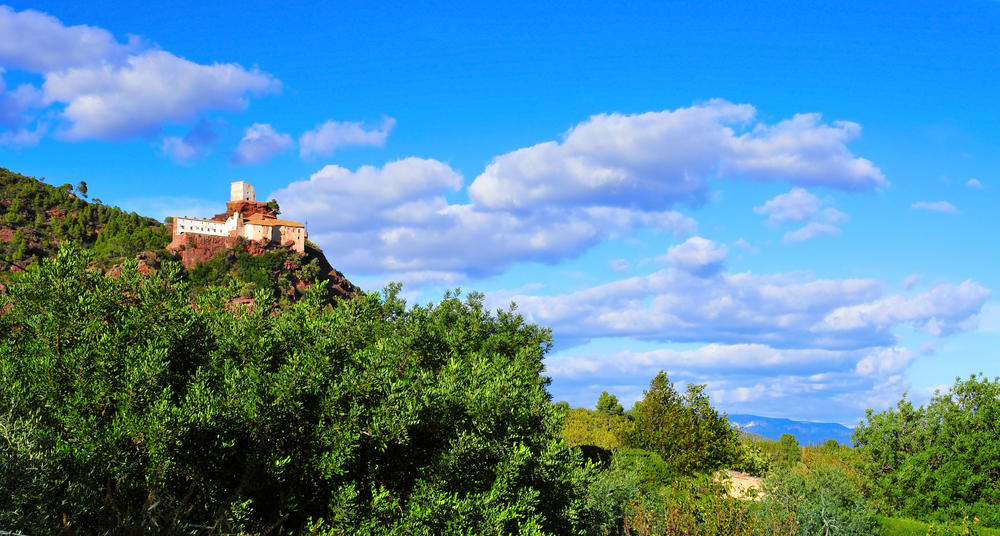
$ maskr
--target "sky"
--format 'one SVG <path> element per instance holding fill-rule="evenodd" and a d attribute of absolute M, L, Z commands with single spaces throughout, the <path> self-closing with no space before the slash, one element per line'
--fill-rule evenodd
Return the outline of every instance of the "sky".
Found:
<path fill-rule="evenodd" d="M 491 308 L 516 307 L 528 320 L 551 328 L 555 344 L 545 361 L 553 398 L 590 408 L 605 389 L 630 406 L 660 369 L 678 384 L 705 384 L 716 407 L 728 412 L 855 425 L 868 408 L 887 409 L 905 393 L 919 403 L 972 373 L 1000 376 L 999 248 L 1000 136 L 1000 1 L 863 2 L 465 2 L 117 2 L 14 2 L 0 6 L 0 166 L 57 184 L 87 182 L 91 197 L 154 217 L 208 217 L 219 212 L 235 179 L 254 183 L 259 199 L 278 199 L 284 217 L 301 221 L 335 267 L 369 292 L 399 280 L 410 303 L 436 302 L 448 288 L 482 292 Z"/>

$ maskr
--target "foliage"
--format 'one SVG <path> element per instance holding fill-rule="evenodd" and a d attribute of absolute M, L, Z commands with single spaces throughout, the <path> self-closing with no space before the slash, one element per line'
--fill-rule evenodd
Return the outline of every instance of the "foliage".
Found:
<path fill-rule="evenodd" d="M 733 464 L 732 469 L 755 476 L 761 477 L 767 474 L 771 470 L 773 463 L 771 457 L 760 444 L 763 442 L 755 441 L 747 437 L 740 437 L 737 459 Z"/>
<path fill-rule="evenodd" d="M 763 506 L 781 509 L 795 514 L 800 535 L 805 536 L 819 535 L 824 536 L 868 536 L 874 533 L 875 522 L 873 514 L 864 502 L 859 487 L 849 474 L 835 467 L 820 465 L 811 468 L 800 466 L 791 469 L 774 471 L 764 482 Z"/>
<path fill-rule="evenodd" d="M 737 431 L 731 427 L 725 415 L 720 415 L 711 405 L 704 385 L 688 385 L 685 394 L 681 395 L 675 389 L 665 373 L 661 371 L 652 381 L 642 400 L 637 403 L 629 415 L 632 420 L 632 426 L 623 428 L 623 443 L 632 448 L 638 448 L 657 453 L 669 464 L 671 471 L 680 474 L 689 474 L 699 471 L 710 471 L 733 463 L 738 457 L 739 443 Z"/>
<path fill-rule="evenodd" d="M 272 199 L 267 202 L 267 207 L 272 213 L 272 214 L 276 216 L 280 214 L 280 207 L 276 199 Z"/>
<path fill-rule="evenodd" d="M 249 298 L 258 292 L 264 292 L 270 297 L 276 299 L 282 307 L 289 306 L 295 297 L 301 297 L 302 287 L 319 284 L 321 271 L 318 258 L 309 252 L 301 254 L 285 249 L 264 252 L 256 255 L 248 253 L 241 244 L 231 248 L 219 251 L 211 260 L 199 263 L 186 272 L 195 289 L 199 289 L 236 282 L 238 284 L 241 296 Z M 327 299 L 332 301 L 332 296 L 328 294 Z"/>
<path fill-rule="evenodd" d="M 958 379 L 948 392 L 933 397 L 925 407 L 916 408 L 905 397 L 892 409 L 878 413 L 868 410 L 865 421 L 856 428 L 853 441 L 862 459 L 859 465 L 866 491 L 882 511 L 930 521 L 955 521 L 965 518 L 978 518 L 984 526 L 1000 527 L 1000 437 L 995 424 L 1000 421 L 1000 379 L 991 380 L 980 376 L 972 376 L 964 381 Z"/>
<path fill-rule="evenodd" d="M 178 266 L 169 262 L 145 276 L 131 260 L 116 278 L 89 269 L 87 254 L 65 245 L 53 260 L 43 261 L 14 283 L 0 301 L 0 344 L 0 517 L 0 528 L 35 534 L 212 533 L 415 534 L 585 534 L 605 519 L 587 495 L 593 474 L 560 440 L 561 419 L 545 390 L 547 381 L 540 373 L 551 335 L 510 311 L 488 312 L 477 294 L 463 300 L 449 294 L 437 305 L 407 308 L 395 287 L 329 308 L 315 292 L 287 309 L 274 311 L 265 292 L 256 293 L 254 306 L 231 305 L 240 285 L 212 287 L 198 294 L 194 303 Z"/>
<path fill-rule="evenodd" d="M 878 524 L 878 533 L 882 536 L 924 536 L 936 534 L 963 535 L 1000 536 L 1000 530 L 980 527 L 975 520 L 970 521 L 966 518 L 956 525 L 937 523 L 931 524 L 911 519 L 896 518 L 881 516 L 875 516 Z"/>
<path fill-rule="evenodd" d="M 610 450 L 618 449 L 623 447 L 619 437 L 623 419 L 606 414 L 582 408 L 568 409 L 563 433 L 567 446 L 572 447 L 584 445 L 591 445 Z"/>
<path fill-rule="evenodd" d="M 624 411 L 622 406 L 615 395 L 608 394 L 607 391 L 603 391 L 599 397 L 596 406 L 597 411 L 604 414 L 620 416 L 624 414 Z"/>
<path fill-rule="evenodd" d="M 776 454 L 776 461 L 778 465 L 785 467 L 791 467 L 801 461 L 802 457 L 802 450 L 793 434 L 788 433 L 784 433 L 779 437 L 778 446 Z"/>
<path fill-rule="evenodd" d="M 15 232 L 14 239 L 7 244 L 0 244 L 0 270 L 8 269 L 13 261 L 21 265 L 54 255 L 61 241 L 72 240 L 92 249 L 95 259 L 108 261 L 124 257 L 132 257 L 139 252 L 160 250 L 170 242 L 170 230 L 155 220 L 96 203 L 88 203 L 72 193 L 74 186 L 67 184 L 57 188 L 35 179 L 0 168 L 0 224 Z M 75 189 L 81 197 L 88 192 L 86 182 L 80 181 Z"/>
<path fill-rule="evenodd" d="M 653 497 L 640 497 L 627 503 L 623 534 L 630 536 L 793 536 L 799 534 L 794 514 L 770 504 L 761 504 L 729 497 L 719 483 L 704 478 L 696 479 L 683 479 L 674 484 L 673 488 L 664 494 Z"/>

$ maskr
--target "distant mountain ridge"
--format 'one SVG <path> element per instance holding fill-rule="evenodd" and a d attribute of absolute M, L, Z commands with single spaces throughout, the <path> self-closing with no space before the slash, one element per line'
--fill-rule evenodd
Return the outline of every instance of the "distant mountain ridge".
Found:
<path fill-rule="evenodd" d="M 782 418 L 765 417 L 747 414 L 729 414 L 728 417 L 730 422 L 746 432 L 759 435 L 772 440 L 778 440 L 782 434 L 789 433 L 795 436 L 800 445 L 818 444 L 830 439 L 835 439 L 838 443 L 851 445 L 851 435 L 854 430 L 838 423 L 833 423 L 798 421 Z"/>

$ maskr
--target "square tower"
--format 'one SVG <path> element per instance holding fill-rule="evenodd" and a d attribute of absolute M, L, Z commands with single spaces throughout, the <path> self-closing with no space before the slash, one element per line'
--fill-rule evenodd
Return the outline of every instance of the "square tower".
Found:
<path fill-rule="evenodd" d="M 231 201 L 256 201 L 255 191 L 253 186 L 244 181 L 231 182 Z"/>

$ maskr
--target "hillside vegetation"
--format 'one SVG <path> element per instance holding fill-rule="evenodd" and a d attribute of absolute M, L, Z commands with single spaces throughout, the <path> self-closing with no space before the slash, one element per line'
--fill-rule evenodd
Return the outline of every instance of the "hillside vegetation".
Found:
<path fill-rule="evenodd" d="M 170 242 L 170 229 L 154 219 L 105 205 L 98 200 L 91 202 L 85 201 L 88 191 L 85 181 L 76 185 L 66 184 L 56 187 L 0 167 L 0 272 L 16 271 L 37 260 L 53 256 L 62 241 L 72 240 L 91 250 L 95 259 L 102 261 L 132 257 L 141 252 L 162 250 Z"/>

